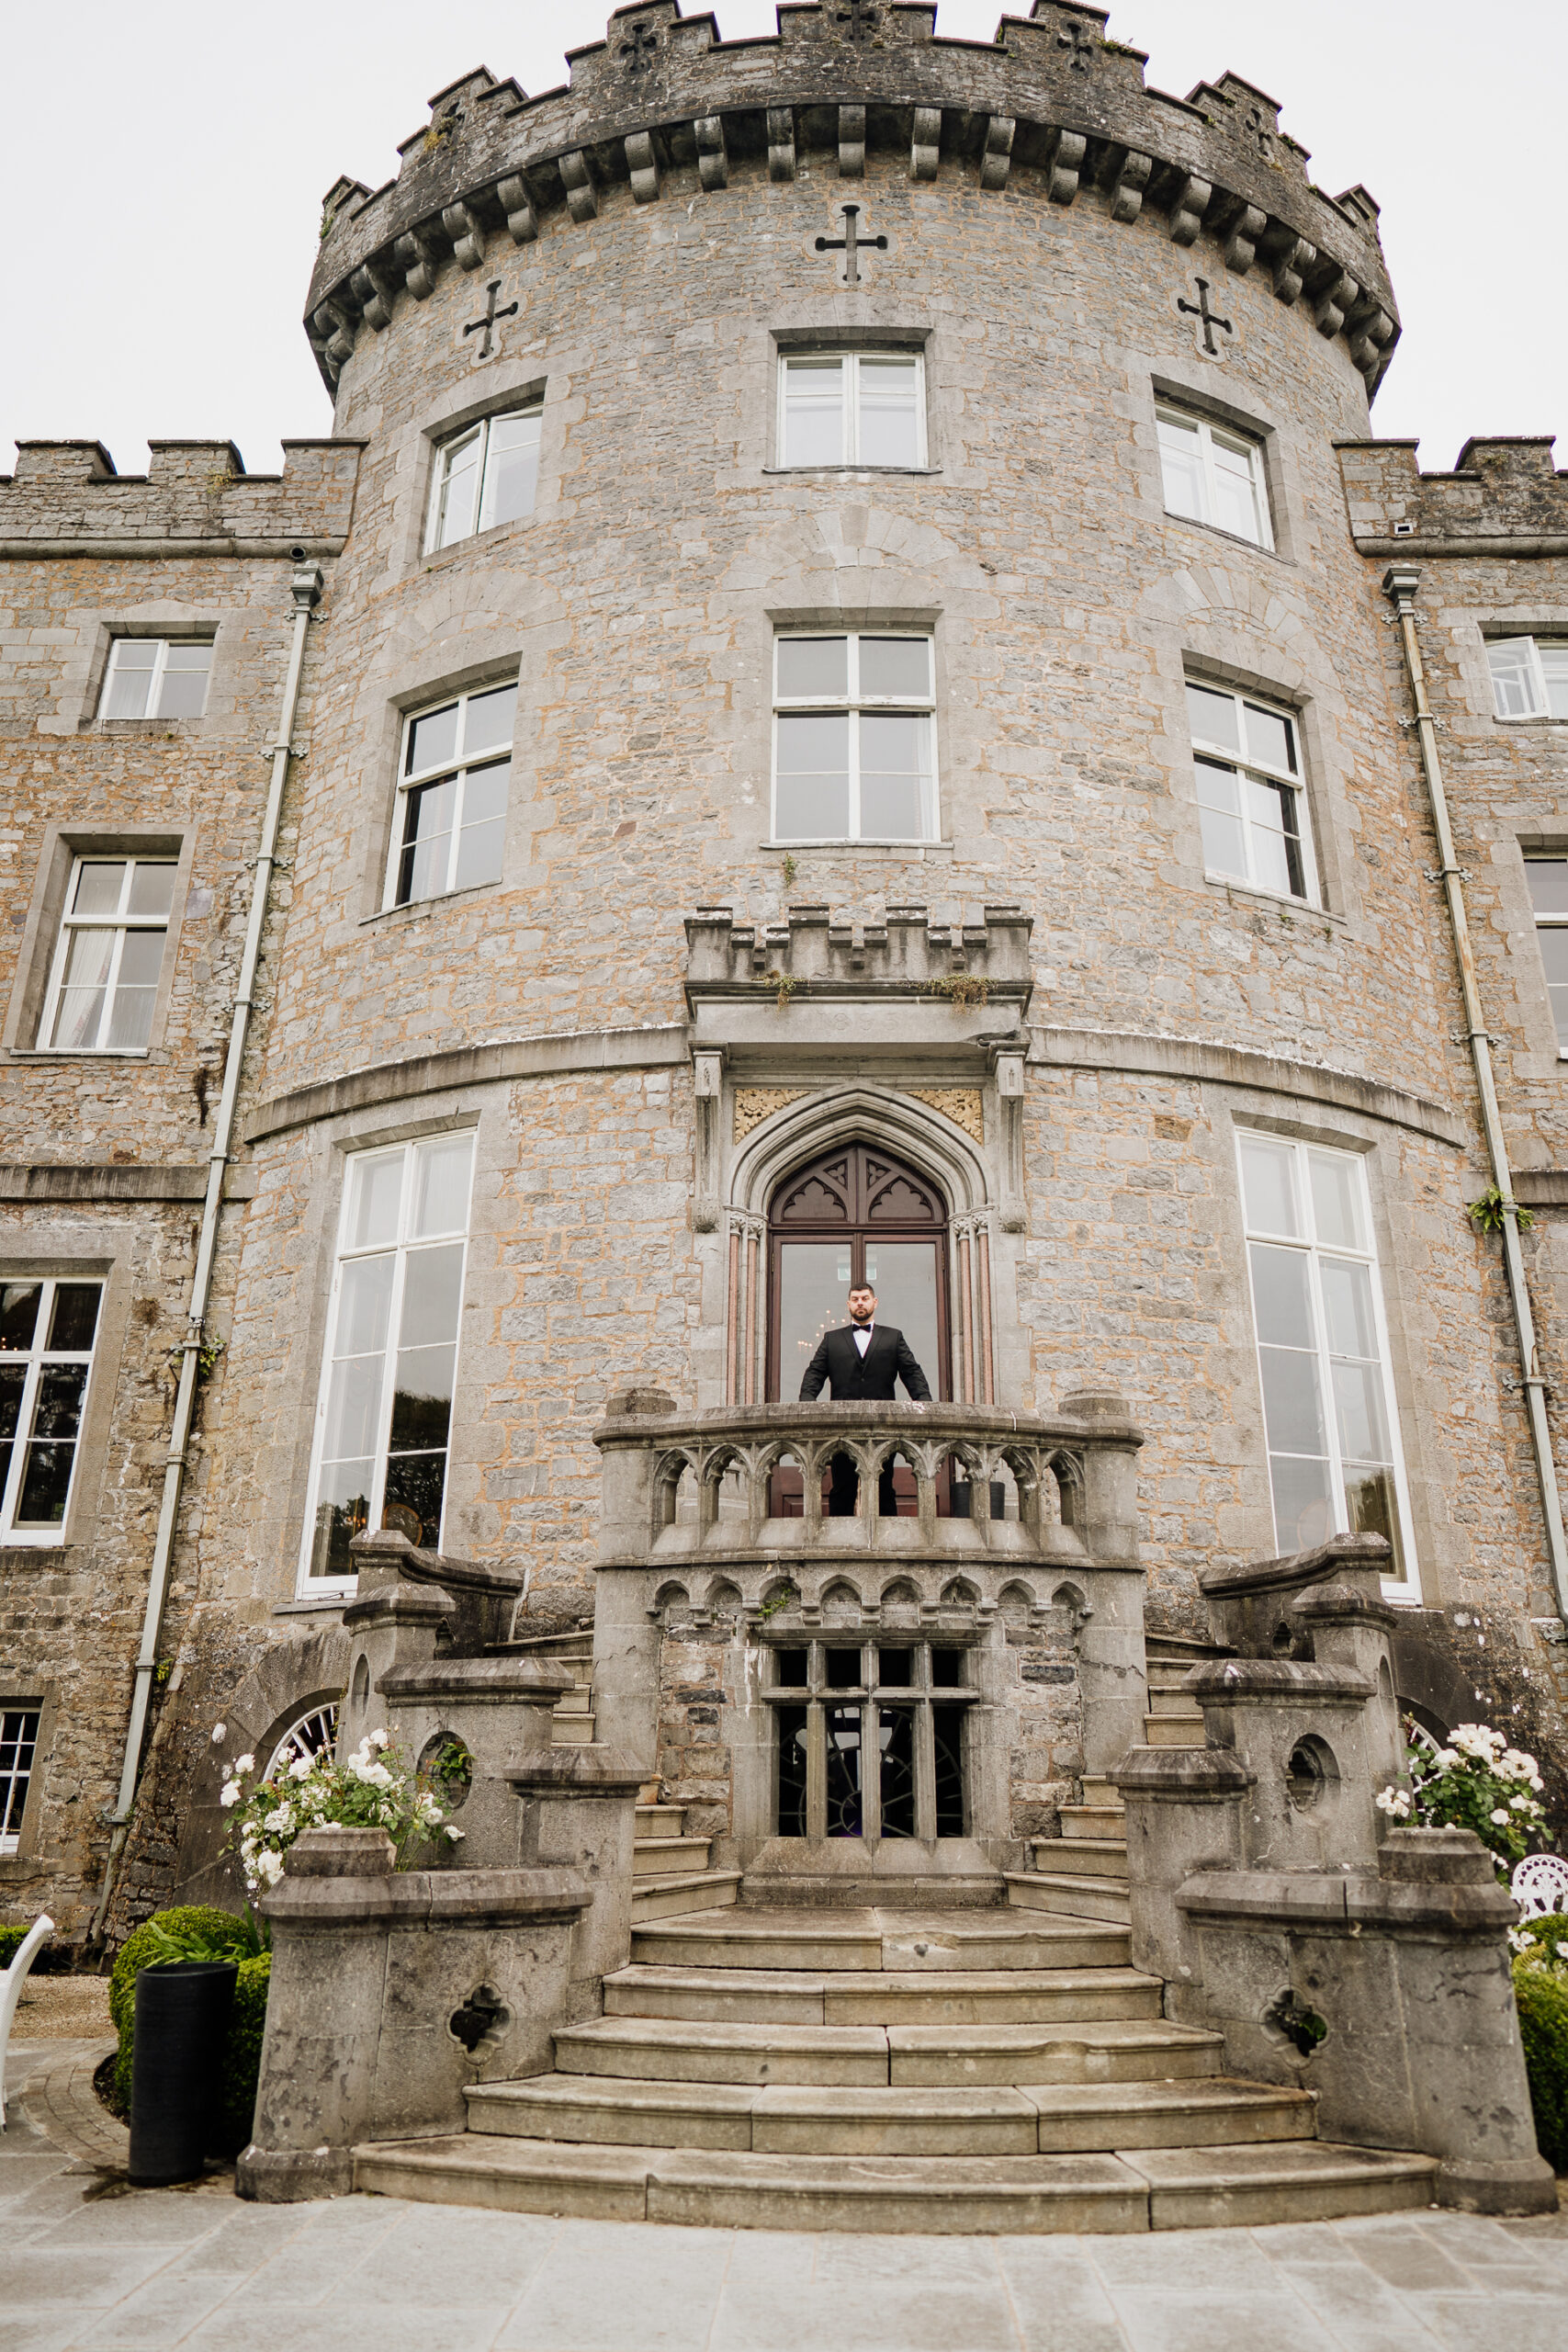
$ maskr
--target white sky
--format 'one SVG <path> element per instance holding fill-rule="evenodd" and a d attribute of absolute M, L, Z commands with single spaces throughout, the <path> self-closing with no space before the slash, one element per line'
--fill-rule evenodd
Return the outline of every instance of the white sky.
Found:
<path fill-rule="evenodd" d="M 8 327 L 0 347 L 0 469 L 11 462 L 5 438 L 101 438 L 122 473 L 144 469 L 147 436 L 233 438 L 252 471 L 276 470 L 279 436 L 328 433 L 331 409 L 299 324 L 324 191 L 342 171 L 375 188 L 396 172 L 396 142 L 425 123 L 427 97 L 479 62 L 536 93 L 565 80 L 564 51 L 603 36 L 610 0 L 334 0 L 317 7 L 189 0 L 16 0 L 5 44 L 8 119 L 0 151 Z M 1360 181 L 1377 197 L 1404 340 L 1373 412 L 1377 433 L 1421 436 L 1427 469 L 1450 469 L 1468 434 L 1568 434 L 1563 390 L 1568 346 L 1561 239 L 1562 0 L 1114 0 L 1109 32 L 1149 52 L 1149 84 L 1179 95 L 1230 68 L 1281 101 L 1283 127 L 1313 153 L 1312 175 L 1330 195 Z M 939 33 L 989 40 L 998 22 L 998 0 L 941 0 Z M 773 28 L 772 0 L 719 0 L 719 32 L 728 39 Z"/>

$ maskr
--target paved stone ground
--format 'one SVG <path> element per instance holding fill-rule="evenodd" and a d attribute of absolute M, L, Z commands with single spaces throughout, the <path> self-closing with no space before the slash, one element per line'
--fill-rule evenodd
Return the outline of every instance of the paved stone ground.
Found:
<path fill-rule="evenodd" d="M 262 2208 L 237 2203 L 226 2171 L 186 2191 L 131 2191 L 123 2178 L 125 2135 L 96 2105 L 90 2077 L 104 2041 L 13 2044 L 10 2124 L 0 2141 L 0 2352 L 1563 2352 L 1568 2344 L 1568 2216 L 1505 2224 L 1442 2212 L 1312 2226 L 1088 2238 L 852 2238 L 552 2221 L 363 2197 L 302 2207 Z"/>

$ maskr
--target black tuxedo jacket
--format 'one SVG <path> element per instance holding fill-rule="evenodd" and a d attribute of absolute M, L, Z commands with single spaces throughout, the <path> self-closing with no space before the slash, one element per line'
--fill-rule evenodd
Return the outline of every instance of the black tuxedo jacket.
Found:
<path fill-rule="evenodd" d="M 863 1360 L 851 1325 L 826 1332 L 801 1381 L 800 1398 L 807 1401 L 818 1397 L 825 1382 L 830 1383 L 832 1401 L 892 1401 L 895 1396 L 897 1381 L 901 1377 L 909 1398 L 929 1401 L 931 1394 L 925 1374 L 898 1329 L 877 1322 Z"/>

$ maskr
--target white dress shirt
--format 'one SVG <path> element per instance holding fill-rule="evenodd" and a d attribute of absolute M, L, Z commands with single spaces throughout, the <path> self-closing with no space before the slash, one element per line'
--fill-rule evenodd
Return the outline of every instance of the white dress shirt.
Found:
<path fill-rule="evenodd" d="M 874 1328 L 874 1322 L 862 1326 L 852 1326 L 852 1336 L 858 1351 L 863 1360 L 866 1355 Z"/>

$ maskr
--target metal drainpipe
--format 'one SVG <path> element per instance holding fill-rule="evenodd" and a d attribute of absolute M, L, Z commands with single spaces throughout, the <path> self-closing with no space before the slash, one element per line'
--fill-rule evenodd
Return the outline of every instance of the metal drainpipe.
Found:
<path fill-rule="evenodd" d="M 220 1097 L 216 1118 L 171 1431 L 164 1464 L 164 1485 L 117 1804 L 110 1817 L 115 1827 L 104 1883 L 87 1939 L 93 1943 L 102 1931 L 131 1815 L 169 1580 L 212 1273 L 225 1170 L 229 1163 L 237 1101 L 289 762 L 308 626 L 324 584 L 321 567 L 300 561 L 298 554 L 290 585 L 294 605 L 293 630 L 254 876 L 244 948 L 234 996 Z"/>
<path fill-rule="evenodd" d="M 1504 1264 L 1522 1363 L 1523 1385 L 1540 1485 L 1553 1588 L 1560 1614 L 1568 1620 L 1568 1550 L 1548 1420 L 1537 1337 L 1522 1254 L 1507 1150 L 1497 1102 L 1491 1053 L 1468 929 L 1461 868 L 1456 860 L 1434 720 L 1429 705 L 1416 623 L 1415 600 L 1421 574 L 1416 567 L 1394 565 L 1386 571 L 1382 587 L 1394 606 L 1415 709 L 1420 752 L 1440 862 L 1439 874 L 1445 894 L 1460 973 L 1466 1031 L 1481 1103 L 1482 1118 L 1494 1185 L 1501 1202 Z"/>

